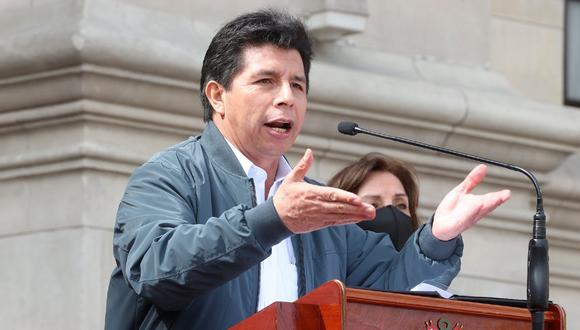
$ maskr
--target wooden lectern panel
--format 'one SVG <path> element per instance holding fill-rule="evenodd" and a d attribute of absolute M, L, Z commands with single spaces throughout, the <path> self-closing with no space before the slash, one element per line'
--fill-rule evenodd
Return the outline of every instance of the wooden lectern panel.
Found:
<path fill-rule="evenodd" d="M 408 294 L 375 291 L 347 288 L 339 281 L 330 281 L 292 303 L 278 302 L 271 305 L 236 325 L 231 329 L 304 329 L 308 330 L 313 329 L 416 329 L 433 330 L 486 329 L 531 329 L 531 314 L 527 309 L 489 304 L 420 296 Z M 564 309 L 552 303 L 545 315 L 545 330 L 565 330 L 566 324 Z"/>
<path fill-rule="evenodd" d="M 311 330 L 326 329 L 318 305 L 301 305 L 288 302 L 275 302 L 252 316 L 230 328 L 238 330 L 247 329 L 300 329 Z M 332 329 L 341 329 L 340 325 Z"/>
<path fill-rule="evenodd" d="M 242 330 L 270 329 L 291 330 L 295 329 L 306 330 L 335 329 L 344 329 L 345 312 L 345 289 L 343 284 L 339 281 L 330 281 L 292 303 L 286 302 L 276 302 L 229 329 Z"/>
<path fill-rule="evenodd" d="M 426 329 L 430 330 L 445 329 L 515 329 L 524 329 L 529 330 L 531 326 L 531 314 L 527 309 L 489 304 L 460 301 L 396 293 L 380 292 L 360 289 L 346 288 L 346 329 Z M 557 305 L 552 304 L 549 311 L 545 313 L 545 330 L 565 329 L 565 312 Z"/>
<path fill-rule="evenodd" d="M 301 305 L 308 305 L 315 304 L 319 305 L 323 323 L 325 327 L 320 329 L 343 329 L 345 322 L 346 301 L 345 296 L 345 287 L 340 281 L 336 280 L 333 281 L 329 281 L 310 293 L 298 299 L 295 303 Z"/>

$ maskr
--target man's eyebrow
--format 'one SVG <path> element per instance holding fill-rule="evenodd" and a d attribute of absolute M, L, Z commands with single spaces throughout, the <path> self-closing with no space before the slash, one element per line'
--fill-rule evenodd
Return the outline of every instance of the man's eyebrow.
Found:
<path fill-rule="evenodd" d="M 276 76 L 277 74 L 277 72 L 273 70 L 269 70 L 263 69 L 264 70 L 260 70 L 254 73 L 253 76 Z"/>
<path fill-rule="evenodd" d="M 277 76 L 280 74 L 276 71 L 274 70 L 262 69 L 264 70 L 260 70 L 253 74 L 251 75 L 254 76 Z M 300 75 L 294 75 L 292 78 L 293 80 L 305 83 L 306 82 L 306 78 L 304 76 Z"/>
<path fill-rule="evenodd" d="M 295 75 L 294 77 L 293 75 L 293 79 L 298 81 L 301 82 L 306 83 L 306 78 L 304 76 L 300 75 Z"/>

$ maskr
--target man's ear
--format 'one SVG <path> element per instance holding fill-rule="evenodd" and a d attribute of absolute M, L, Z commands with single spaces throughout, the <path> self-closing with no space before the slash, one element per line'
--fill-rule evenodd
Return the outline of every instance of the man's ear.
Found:
<path fill-rule="evenodd" d="M 225 89 L 222 85 L 215 81 L 211 79 L 206 85 L 205 90 L 205 94 L 209 101 L 214 111 L 218 114 L 223 118 L 225 114 L 224 95 Z"/>

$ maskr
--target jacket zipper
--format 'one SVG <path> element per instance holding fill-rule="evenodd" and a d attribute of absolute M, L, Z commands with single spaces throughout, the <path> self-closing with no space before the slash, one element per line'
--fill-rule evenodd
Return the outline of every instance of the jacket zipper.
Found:
<path fill-rule="evenodd" d="M 257 275 L 256 292 L 254 306 L 254 311 L 257 312 L 258 310 L 259 299 L 260 289 L 260 282 L 261 270 L 260 263 L 258 263 L 257 268 Z M 251 199 L 252 207 L 256 207 L 257 206 L 257 202 L 255 185 L 254 181 L 251 177 L 249 180 L 250 186 Z"/>
<path fill-rule="evenodd" d="M 305 295 L 306 291 L 306 280 L 305 273 L 304 256 L 304 252 L 302 236 L 301 234 L 295 234 L 293 238 L 293 244 L 296 261 L 298 294 L 299 298 Z"/>

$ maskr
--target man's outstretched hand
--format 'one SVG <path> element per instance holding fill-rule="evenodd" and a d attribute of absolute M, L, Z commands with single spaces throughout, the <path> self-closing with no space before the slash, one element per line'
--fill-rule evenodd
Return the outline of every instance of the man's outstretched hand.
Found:
<path fill-rule="evenodd" d="M 313 161 L 312 151 L 308 149 L 301 160 L 286 178 L 273 197 L 274 206 L 286 227 L 294 233 L 304 233 L 331 226 L 353 223 L 375 218 L 375 210 L 373 206 L 364 202 L 355 194 L 336 188 L 313 185 L 305 182 L 304 178 Z M 510 198 L 510 190 L 505 190 L 479 195 L 471 194 L 472 190 L 484 179 L 488 168 L 484 165 L 479 165 L 468 174 L 465 180 L 448 193 L 439 205 L 435 213 L 432 230 L 433 235 L 440 240 L 446 241 L 456 237 Z"/>
<path fill-rule="evenodd" d="M 479 165 L 472 170 L 467 176 L 464 181 L 457 186 L 446 195 L 436 210 L 432 227 L 432 232 L 434 236 L 440 240 L 446 241 L 454 238 L 472 226 L 483 217 L 510 198 L 511 194 L 510 190 L 505 190 L 479 195 L 470 194 L 471 192 L 483 179 L 486 175 L 488 168 L 484 165 Z"/>
<path fill-rule="evenodd" d="M 360 197 L 355 194 L 336 188 L 312 185 L 303 180 L 313 161 L 313 155 L 311 150 L 307 149 L 301 160 L 287 176 L 273 197 L 274 206 L 280 217 L 287 228 L 294 233 L 304 233 L 331 226 L 353 223 L 375 218 L 375 208 L 371 205 L 362 201 Z"/>

